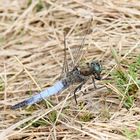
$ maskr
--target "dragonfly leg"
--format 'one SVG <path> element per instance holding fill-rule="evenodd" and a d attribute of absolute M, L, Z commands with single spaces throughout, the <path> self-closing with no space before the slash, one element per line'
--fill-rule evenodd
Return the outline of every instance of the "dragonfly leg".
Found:
<path fill-rule="evenodd" d="M 85 81 L 84 81 L 77 87 L 76 87 L 74 91 L 74 95 L 75 103 L 78 104 L 77 100 L 75 92 L 76 93 L 79 89 L 80 91 L 82 87 L 85 83 Z"/>
<path fill-rule="evenodd" d="M 95 80 L 93 76 L 92 78 L 93 84 L 95 89 L 100 89 L 106 87 L 106 86 L 97 87 L 95 83 Z"/>
<path fill-rule="evenodd" d="M 97 89 L 95 82 L 95 79 L 92 75 L 92 79 L 93 83 L 95 89 Z"/>

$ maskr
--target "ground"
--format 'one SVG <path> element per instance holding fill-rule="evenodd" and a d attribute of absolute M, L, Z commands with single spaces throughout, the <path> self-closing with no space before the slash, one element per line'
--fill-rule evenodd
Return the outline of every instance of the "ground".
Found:
<path fill-rule="evenodd" d="M 140 35 L 140 0 L 101 0 L 97 1 L 81 0 L 24 0 L 20 1 L 16 0 L 1 0 L 0 3 L 0 80 L 0 138 L 10 140 L 32 139 L 41 140 L 45 139 L 64 140 L 128 140 L 136 140 L 140 139 L 140 111 L 139 107 L 140 95 Z M 64 75 L 64 67 L 68 63 L 69 69 L 72 69 L 73 63 L 82 65 L 94 59 L 102 62 L 102 80 L 95 80 L 97 89 L 95 89 L 91 79 L 83 86 L 81 90 L 77 92 L 77 99 L 78 103 L 76 106 L 73 96 L 73 91 L 77 85 L 73 85 L 62 92 L 46 100 L 31 106 L 15 110 L 11 110 L 11 106 L 30 97 L 40 91 L 52 85 Z M 64 38 L 66 43 L 66 50 L 64 43 Z M 67 54 L 65 58 L 64 51 Z M 63 62 L 67 59 L 67 63 Z"/>

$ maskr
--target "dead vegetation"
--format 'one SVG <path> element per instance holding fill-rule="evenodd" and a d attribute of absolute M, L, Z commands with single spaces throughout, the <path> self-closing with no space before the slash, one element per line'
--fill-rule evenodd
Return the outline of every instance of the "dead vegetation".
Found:
<path fill-rule="evenodd" d="M 0 79 L 0 133 L 1 139 L 15 140 L 26 139 L 34 139 L 41 140 L 45 139 L 64 140 L 112 140 L 140 139 L 140 128 L 139 124 L 140 116 L 140 108 L 139 101 L 140 97 L 139 84 L 139 71 L 135 78 L 131 75 L 133 71 L 128 71 L 129 66 L 135 61 L 140 54 L 140 2 L 137 0 L 117 0 L 119 1 L 107 0 L 92 1 L 84 0 L 69 0 L 65 1 L 59 0 L 0 0 L 0 7 Z M 103 77 L 109 77 L 111 81 L 96 81 L 98 87 L 105 85 L 107 87 L 95 90 L 90 80 L 82 89 L 83 93 L 80 90 L 77 94 L 78 104 L 76 107 L 72 93 L 75 86 L 73 86 L 56 96 L 50 97 L 49 100 L 54 107 L 51 107 L 44 101 L 33 106 L 17 110 L 10 110 L 9 106 L 13 105 L 48 87 L 53 85 L 59 78 L 63 67 L 64 43 L 63 33 L 66 28 L 69 29 L 67 34 L 68 62 L 74 61 L 75 56 L 79 53 L 78 49 L 81 44 L 89 23 L 89 19 L 93 19 L 90 27 L 91 31 L 86 37 L 84 44 L 84 55 L 83 57 L 85 61 L 93 59 L 101 60 L 104 68 L 102 75 Z M 114 79 L 110 73 L 115 69 L 119 69 L 123 74 L 129 72 L 126 79 L 117 84 L 118 79 Z M 122 83 L 127 90 L 131 84 L 131 96 L 129 90 L 123 91 Z M 123 76 L 118 74 L 117 78 Z M 134 94 L 137 96 L 132 96 Z"/>

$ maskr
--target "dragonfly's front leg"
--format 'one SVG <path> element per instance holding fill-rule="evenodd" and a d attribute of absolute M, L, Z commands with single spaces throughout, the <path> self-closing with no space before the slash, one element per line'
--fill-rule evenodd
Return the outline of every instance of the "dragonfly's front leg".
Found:
<path fill-rule="evenodd" d="M 82 81 L 80 85 L 79 86 L 75 88 L 74 93 L 74 98 L 77 105 L 78 102 L 77 101 L 76 94 L 75 94 L 79 89 L 80 91 L 83 85 L 84 85 L 86 81 Z"/>
<path fill-rule="evenodd" d="M 99 89 L 104 87 L 106 86 L 97 87 L 95 83 L 95 79 L 96 78 L 92 77 L 93 84 L 95 89 Z"/>
<path fill-rule="evenodd" d="M 95 89 L 97 89 L 95 82 L 95 79 L 92 75 L 92 79 L 93 83 Z"/>

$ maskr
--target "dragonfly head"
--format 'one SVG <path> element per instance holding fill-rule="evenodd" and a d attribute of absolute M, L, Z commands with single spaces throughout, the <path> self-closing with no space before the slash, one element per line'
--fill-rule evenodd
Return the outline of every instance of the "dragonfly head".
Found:
<path fill-rule="evenodd" d="M 101 75 L 100 75 L 102 71 L 102 67 L 100 62 L 98 61 L 92 61 L 90 64 L 90 69 L 92 73 L 95 77 L 95 79 L 100 80 L 101 80 Z"/>

